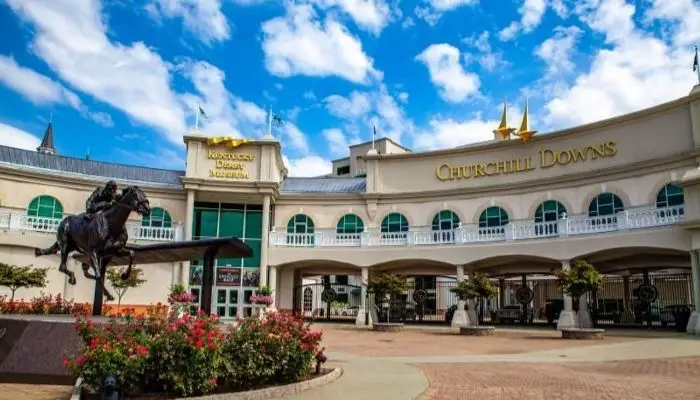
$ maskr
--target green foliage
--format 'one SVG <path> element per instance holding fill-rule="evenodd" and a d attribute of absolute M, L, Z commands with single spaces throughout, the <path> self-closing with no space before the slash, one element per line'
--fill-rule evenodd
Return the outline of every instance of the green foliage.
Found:
<path fill-rule="evenodd" d="M 117 307 L 119 308 L 123 297 L 130 288 L 137 288 L 144 284 L 147 280 L 142 279 L 143 271 L 137 267 L 133 267 L 129 276 L 126 280 L 122 279 L 122 275 L 126 273 L 128 267 L 124 267 L 119 269 L 115 268 L 110 268 L 107 270 L 106 277 L 111 284 L 118 297 L 118 303 Z"/>
<path fill-rule="evenodd" d="M 0 286 L 8 287 L 11 291 L 11 295 L 10 302 L 14 301 L 15 292 L 20 288 L 30 288 L 35 287 L 42 288 L 46 286 L 47 282 L 47 276 L 48 268 L 32 268 L 32 266 L 19 266 L 0 263 Z"/>
<path fill-rule="evenodd" d="M 266 296 L 270 296 L 273 294 L 273 290 L 270 287 L 266 286 L 262 286 L 257 290 L 257 294 Z"/>
<path fill-rule="evenodd" d="M 564 293 L 576 299 L 586 293 L 597 289 L 602 283 L 603 277 L 591 264 L 583 260 L 576 260 L 569 270 L 555 270 L 554 274 L 558 279 Z"/>
<path fill-rule="evenodd" d="M 405 275 L 385 273 L 380 273 L 380 274 L 370 277 L 368 284 L 368 290 L 379 298 L 382 298 L 389 294 L 392 297 L 399 295 L 410 288 L 407 277 Z"/>
<path fill-rule="evenodd" d="M 468 280 L 461 281 L 457 286 L 450 289 L 451 292 L 456 294 L 459 300 L 470 300 L 480 298 L 490 298 L 497 295 L 497 289 L 489 280 L 488 275 L 481 273 L 477 273 Z"/>

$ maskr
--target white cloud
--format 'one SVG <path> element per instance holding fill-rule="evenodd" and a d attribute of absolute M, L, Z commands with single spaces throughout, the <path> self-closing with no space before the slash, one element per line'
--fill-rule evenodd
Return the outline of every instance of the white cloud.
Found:
<path fill-rule="evenodd" d="M 409 98 L 409 94 L 406 92 L 400 92 L 398 96 L 399 100 L 403 103 L 407 103 Z"/>
<path fill-rule="evenodd" d="M 328 143 L 329 148 L 331 155 L 335 157 L 347 156 L 349 143 L 342 130 L 335 128 L 330 129 L 325 129 L 322 133 Z"/>
<path fill-rule="evenodd" d="M 414 142 L 414 146 L 419 149 L 431 150 L 435 149 L 455 147 L 472 143 L 493 140 L 494 136 L 493 131 L 498 125 L 499 121 L 495 120 L 488 121 L 480 118 L 464 121 L 459 121 L 449 118 L 445 119 L 435 118 L 429 122 L 426 130 L 416 135 Z"/>
<path fill-rule="evenodd" d="M 479 0 L 426 0 L 426 6 L 417 6 L 414 11 L 416 16 L 426 21 L 431 26 L 437 23 L 444 13 L 451 11 L 463 6 L 467 6 L 477 4 Z"/>
<path fill-rule="evenodd" d="M 582 74 L 556 98 L 546 104 L 545 123 L 556 128 L 586 123 L 634 111 L 687 95 L 694 83 L 694 77 L 689 67 L 692 59 L 687 48 L 672 46 L 638 29 L 635 25 L 633 18 L 635 7 L 621 0 L 604 0 L 576 8 L 580 18 L 596 31 L 603 33 L 612 47 L 599 50 L 595 56 L 588 71 Z M 693 10 L 698 11 L 698 5 Z M 683 35 L 682 30 L 677 33 Z"/>
<path fill-rule="evenodd" d="M 361 93 L 357 91 L 353 91 L 348 98 L 338 95 L 331 95 L 324 99 L 327 108 L 329 112 L 336 117 L 350 119 L 361 117 L 369 112 L 371 107 L 371 100 L 369 95 L 365 93 Z"/>
<path fill-rule="evenodd" d="M 313 2 L 321 8 L 326 9 L 335 7 L 339 8 L 349 15 L 356 23 L 360 27 L 377 36 L 390 21 L 392 17 L 392 13 L 391 9 L 385 0 L 314 0 Z"/>
<path fill-rule="evenodd" d="M 443 43 L 431 45 L 418 55 L 416 59 L 424 63 L 428 69 L 432 83 L 439 88 L 440 95 L 444 100 L 455 103 L 462 102 L 470 95 L 478 92 L 480 81 L 476 74 L 466 72 L 460 62 L 460 53 L 458 49 L 448 44 Z"/>
<path fill-rule="evenodd" d="M 550 0 L 550 6 L 554 11 L 560 18 L 565 18 L 568 16 L 569 12 L 568 8 L 564 2 L 564 0 Z"/>
<path fill-rule="evenodd" d="M 106 34 L 107 29 L 102 20 L 101 3 L 96 0 L 6 0 L 11 9 L 36 29 L 31 49 L 62 79 L 74 88 L 84 92 L 123 111 L 135 121 L 149 125 L 161 131 L 172 142 L 182 146 L 182 134 L 186 131 L 185 115 L 170 87 L 170 78 L 167 65 L 157 54 L 138 41 L 128 46 L 110 41 Z"/>
<path fill-rule="evenodd" d="M 575 66 L 571 59 L 572 57 L 576 42 L 583 31 L 574 25 L 569 27 L 555 27 L 553 36 L 547 39 L 534 49 L 534 53 L 548 64 L 548 74 L 552 75 L 562 73 L 571 72 Z"/>
<path fill-rule="evenodd" d="M 287 123 L 282 129 L 283 135 L 283 145 L 286 140 L 288 145 L 293 148 L 298 150 L 303 154 L 308 154 L 310 150 L 306 136 L 303 132 L 298 129 L 295 125 L 291 123 Z"/>
<path fill-rule="evenodd" d="M 295 75 L 303 75 L 323 77 L 337 76 L 352 82 L 368 84 L 373 78 L 381 79 L 381 73 L 373 67 L 373 60 L 363 52 L 361 41 L 330 15 L 322 22 L 311 4 L 288 4 L 286 16 L 274 18 L 263 23 L 263 48 L 265 55 L 265 64 L 268 71 L 275 76 L 288 77 Z"/>
<path fill-rule="evenodd" d="M 520 20 L 511 22 L 508 26 L 499 32 L 499 39 L 506 41 L 513 39 L 520 32 L 528 33 L 535 29 L 541 22 L 547 8 L 547 4 L 546 0 L 524 0 L 523 5 L 517 10 L 521 16 Z M 557 8 L 557 13 L 562 13 L 564 5 L 559 0 L 552 6 Z"/>
<path fill-rule="evenodd" d="M 296 177 L 315 177 L 329 174 L 332 170 L 332 163 L 328 160 L 318 156 L 314 155 L 298 158 L 289 159 L 286 155 L 283 156 L 283 160 L 289 171 L 289 176 Z"/>
<path fill-rule="evenodd" d="M 647 13 L 647 17 L 653 20 L 663 20 L 675 22 L 677 25 L 673 28 L 674 38 L 675 45 L 685 45 L 695 43 L 700 39 L 700 8 L 697 1 L 689 0 L 653 0 L 652 6 Z"/>
<path fill-rule="evenodd" d="M 499 67 L 506 68 L 509 63 L 503 59 L 503 53 L 493 51 L 489 41 L 490 32 L 484 30 L 480 35 L 476 35 L 463 38 L 462 42 L 478 50 L 480 53 L 464 53 L 464 60 L 467 65 L 473 61 L 478 62 L 484 70 L 491 72 L 495 70 Z"/>
<path fill-rule="evenodd" d="M 35 150 L 40 145 L 41 141 L 39 138 L 25 131 L 6 124 L 0 123 L 0 145 L 1 145 L 28 150 Z"/>
<path fill-rule="evenodd" d="M 221 0 L 151 0 L 145 7 L 147 13 L 157 21 L 164 17 L 167 18 L 182 18 L 183 22 L 185 28 L 199 38 L 203 43 L 210 44 L 215 41 L 222 41 L 230 38 L 230 27 L 225 15 L 221 12 Z"/>

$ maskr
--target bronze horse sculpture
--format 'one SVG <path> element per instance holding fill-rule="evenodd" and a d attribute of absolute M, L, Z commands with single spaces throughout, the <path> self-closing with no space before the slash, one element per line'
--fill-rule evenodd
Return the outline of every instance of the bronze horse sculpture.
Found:
<path fill-rule="evenodd" d="M 122 192 L 111 207 L 95 214 L 90 218 L 84 218 L 84 214 L 68 216 L 62 220 L 57 229 L 57 241 L 47 249 L 35 249 L 35 256 L 39 256 L 60 253 L 61 260 L 59 271 L 69 276 L 69 283 L 74 285 L 76 281 L 75 274 L 66 267 L 67 260 L 70 253 L 76 251 L 87 256 L 89 264 L 83 264 L 83 273 L 86 278 L 95 280 L 101 287 L 104 294 L 108 300 L 114 300 L 113 296 L 108 292 L 100 275 L 100 267 L 108 265 L 111 258 L 124 249 L 128 240 L 128 235 L 125 226 L 131 211 L 147 216 L 150 212 L 150 204 L 144 192 L 138 186 L 127 186 Z M 121 276 L 124 280 L 130 275 L 133 262 L 130 262 L 127 271 Z M 93 268 L 94 275 L 89 274 L 88 269 Z M 133 250 L 130 254 L 133 259 Z"/>

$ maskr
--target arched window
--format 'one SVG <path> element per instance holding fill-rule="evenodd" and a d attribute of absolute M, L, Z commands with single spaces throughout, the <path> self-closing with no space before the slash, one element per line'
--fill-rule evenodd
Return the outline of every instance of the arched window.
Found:
<path fill-rule="evenodd" d="M 37 217 L 61 219 L 63 218 L 63 208 L 60 202 L 54 197 L 47 195 L 42 195 L 34 198 L 30 203 L 27 209 L 27 215 Z"/>
<path fill-rule="evenodd" d="M 289 220 L 287 227 L 287 233 L 292 235 L 287 235 L 287 241 L 289 245 L 306 246 L 314 246 L 314 224 L 312 219 L 303 214 L 297 214 Z"/>
<path fill-rule="evenodd" d="M 667 184 L 658 192 L 656 200 L 656 207 L 661 208 L 679 206 L 684 204 L 684 198 L 683 189 L 677 185 L 671 184 Z"/>
<path fill-rule="evenodd" d="M 616 195 L 612 193 L 601 193 L 589 203 L 588 213 L 589 217 L 608 216 L 614 215 L 619 212 L 624 210 L 624 205 L 621 199 Z"/>
<path fill-rule="evenodd" d="M 555 235 L 558 231 L 558 221 L 566 211 L 565 206 L 560 202 L 553 200 L 547 200 L 539 205 L 535 213 L 535 223 L 540 225 L 535 225 L 535 231 L 536 235 L 541 236 Z"/>
<path fill-rule="evenodd" d="M 169 212 L 164 209 L 159 207 L 154 207 L 156 208 L 152 208 L 150 214 L 143 216 L 142 221 L 142 226 L 146 227 L 167 228 L 172 228 L 172 220 Z"/>
<path fill-rule="evenodd" d="M 432 223 L 432 230 L 452 230 L 458 228 L 460 223 L 460 220 L 457 214 L 449 210 L 443 210 L 434 216 Z"/>
<path fill-rule="evenodd" d="M 405 232 L 409 230 L 408 222 L 405 216 L 399 213 L 390 213 L 382 220 L 381 227 L 381 232 L 384 233 Z"/>
<path fill-rule="evenodd" d="M 443 210 L 434 216 L 432 223 L 432 231 L 440 231 L 433 234 L 433 241 L 440 243 L 453 243 L 455 239 L 455 235 L 453 230 L 459 227 L 460 220 L 456 213 L 449 210 Z"/>
<path fill-rule="evenodd" d="M 364 231 L 364 226 L 363 222 L 357 215 L 353 214 L 347 214 L 340 218 L 337 224 L 336 230 L 338 234 L 358 234 Z"/>
<path fill-rule="evenodd" d="M 509 223 L 509 219 L 508 215 L 506 211 L 499 207 L 494 206 L 488 208 L 481 213 L 479 220 L 479 227 L 482 228 L 501 227 Z"/>

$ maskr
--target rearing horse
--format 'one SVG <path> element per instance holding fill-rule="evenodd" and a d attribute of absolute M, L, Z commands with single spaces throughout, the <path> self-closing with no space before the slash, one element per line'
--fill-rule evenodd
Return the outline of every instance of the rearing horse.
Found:
<path fill-rule="evenodd" d="M 150 204 L 145 194 L 138 186 L 129 186 L 124 188 L 116 203 L 105 211 L 94 214 L 92 218 L 86 220 L 83 214 L 68 216 L 62 220 L 57 229 L 57 241 L 50 247 L 46 249 L 35 249 L 35 256 L 54 254 L 60 251 L 61 260 L 59 271 L 69 276 L 69 283 L 73 285 L 76 283 L 75 274 L 66 267 L 67 260 L 70 253 L 74 251 L 87 255 L 89 267 L 93 269 L 95 275 L 89 275 L 87 266 L 83 268 L 84 275 L 100 284 L 103 292 L 108 300 L 114 300 L 113 296 L 108 292 L 100 276 L 100 266 L 108 264 L 111 257 L 124 248 L 128 240 L 128 234 L 124 226 L 131 212 L 134 211 L 143 216 L 150 213 Z M 125 275 L 129 275 L 132 265 L 131 261 Z"/>

